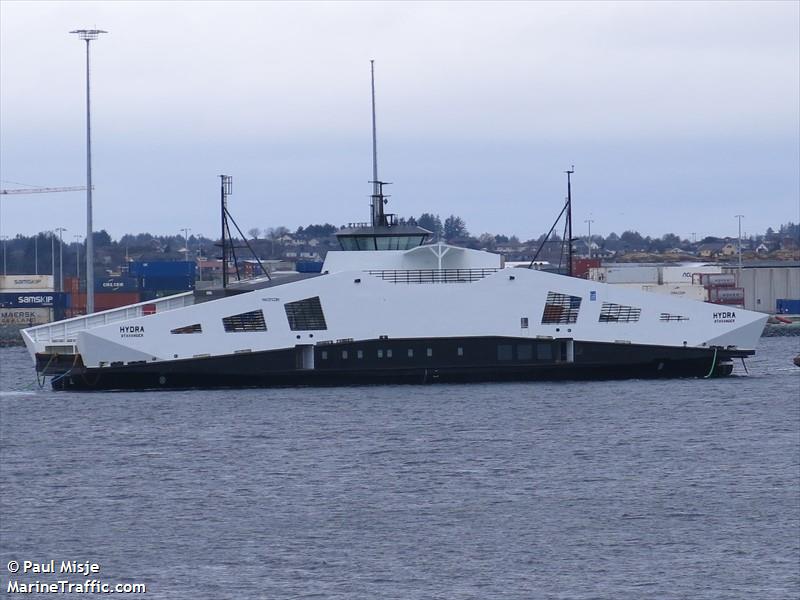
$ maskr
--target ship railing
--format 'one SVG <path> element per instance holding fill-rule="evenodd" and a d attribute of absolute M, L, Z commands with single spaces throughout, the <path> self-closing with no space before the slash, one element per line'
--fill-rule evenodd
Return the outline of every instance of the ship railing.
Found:
<path fill-rule="evenodd" d="M 482 269 L 433 269 L 411 270 L 372 270 L 366 271 L 371 275 L 375 276 L 392 283 L 414 284 L 433 283 L 469 283 L 478 281 L 501 270 L 496 268 L 484 268 Z"/>
<path fill-rule="evenodd" d="M 36 326 L 23 330 L 34 343 L 42 342 L 69 343 L 75 341 L 79 332 L 114 323 L 151 314 L 156 314 L 185 307 L 194 304 L 194 295 L 192 291 L 152 300 L 82 316 L 75 317 L 52 323 Z"/>

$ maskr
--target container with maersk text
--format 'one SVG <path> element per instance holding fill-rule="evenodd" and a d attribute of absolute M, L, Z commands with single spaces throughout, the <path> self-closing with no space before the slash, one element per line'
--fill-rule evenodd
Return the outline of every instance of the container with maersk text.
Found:
<path fill-rule="evenodd" d="M 0 325 L 5 326 L 29 327 L 37 325 L 48 323 L 52 321 L 52 308 L 0 308 Z"/>

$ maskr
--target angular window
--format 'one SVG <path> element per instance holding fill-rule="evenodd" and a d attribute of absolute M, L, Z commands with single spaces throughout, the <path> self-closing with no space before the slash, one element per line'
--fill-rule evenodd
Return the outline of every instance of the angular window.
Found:
<path fill-rule="evenodd" d="M 551 345 L 547 344 L 537 344 L 537 360 L 552 360 L 553 357 Z"/>
<path fill-rule="evenodd" d="M 663 322 L 672 322 L 687 321 L 690 319 L 687 317 L 678 315 L 674 315 L 669 313 L 661 313 L 659 320 Z"/>
<path fill-rule="evenodd" d="M 528 328 L 529 326 L 529 321 L 527 317 L 521 317 L 520 322 L 520 327 L 523 328 Z"/>
<path fill-rule="evenodd" d="M 509 361 L 513 359 L 512 346 L 509 344 L 502 344 L 497 346 L 497 359 L 500 361 Z"/>
<path fill-rule="evenodd" d="M 463 356 L 464 354 L 463 347 L 457 347 L 457 355 L 459 356 Z"/>
<path fill-rule="evenodd" d="M 411 358 L 414 356 L 414 352 L 413 349 L 408 349 L 407 354 L 408 357 Z"/>
<path fill-rule="evenodd" d="M 378 349 L 380 350 L 377 350 L 377 357 L 379 358 L 383 358 L 384 354 L 382 349 Z"/>
<path fill-rule="evenodd" d="M 582 298 L 578 297 L 549 291 L 548 293 L 542 317 L 542 324 L 572 324 L 576 322 Z"/>
<path fill-rule="evenodd" d="M 230 316 L 222 319 L 225 332 L 250 332 L 267 331 L 263 311 L 259 309 L 255 311 L 251 311 Z"/>
<path fill-rule="evenodd" d="M 321 358 L 322 360 L 326 360 L 328 359 L 328 355 L 327 351 L 321 351 Z"/>
<path fill-rule="evenodd" d="M 532 360 L 533 353 L 532 352 L 532 344 L 519 344 L 517 347 L 517 356 L 518 360 Z"/>
<path fill-rule="evenodd" d="M 386 352 L 387 359 L 388 358 L 392 358 L 392 350 L 390 349 L 389 348 Z"/>
<path fill-rule="evenodd" d="M 363 351 L 361 350 L 357 350 L 357 358 L 359 359 L 363 359 Z"/>
<path fill-rule="evenodd" d="M 432 348 L 427 348 L 427 357 L 432 357 L 433 351 L 432 353 Z"/>
<path fill-rule="evenodd" d="M 327 326 L 319 297 L 313 297 L 293 302 L 285 303 L 285 310 L 291 331 L 327 330 Z"/>
<path fill-rule="evenodd" d="M 202 328 L 200 324 L 193 324 L 173 329 L 171 330 L 171 334 L 185 334 L 202 333 Z"/>
<path fill-rule="evenodd" d="M 641 310 L 640 308 L 633 307 L 611 303 L 603 302 L 599 318 L 599 322 L 635 322 L 639 321 Z"/>
<path fill-rule="evenodd" d="M 348 357 L 348 352 L 347 350 L 343 350 L 342 353 L 342 359 L 347 359 Z"/>

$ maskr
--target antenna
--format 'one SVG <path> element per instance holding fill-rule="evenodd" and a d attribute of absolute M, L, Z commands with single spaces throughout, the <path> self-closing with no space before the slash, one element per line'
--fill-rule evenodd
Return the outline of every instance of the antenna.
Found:
<path fill-rule="evenodd" d="M 232 262 L 236 271 L 237 281 L 241 280 L 236 253 L 236 247 L 242 248 L 247 247 L 253 255 L 262 271 L 270 281 L 271 277 L 259 258 L 257 254 L 236 222 L 227 207 L 227 201 L 232 192 L 232 176 L 223 174 L 219 175 L 221 182 L 221 237 L 222 257 L 223 289 L 228 287 L 229 280 L 228 273 L 228 263 Z M 230 228 L 229 221 L 232 223 L 245 242 L 245 246 L 236 246 Z"/>

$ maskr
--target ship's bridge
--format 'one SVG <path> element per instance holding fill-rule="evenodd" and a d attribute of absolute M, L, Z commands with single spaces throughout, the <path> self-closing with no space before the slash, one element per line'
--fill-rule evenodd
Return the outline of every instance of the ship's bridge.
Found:
<path fill-rule="evenodd" d="M 414 246 L 406 250 L 367 250 L 359 252 L 341 251 L 328 251 L 321 271 L 333 273 L 352 270 L 367 271 L 441 271 L 447 270 L 456 271 L 475 269 L 480 270 L 496 270 L 503 267 L 503 257 L 498 254 L 454 246 L 441 243 Z"/>
<path fill-rule="evenodd" d="M 335 234 L 343 251 L 373 251 L 408 250 L 422 245 L 432 232 L 414 225 L 394 224 L 394 219 L 386 219 L 386 225 L 374 226 L 368 223 L 351 223 L 346 227 Z M 389 218 L 394 215 L 384 215 Z"/>

